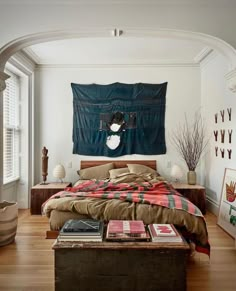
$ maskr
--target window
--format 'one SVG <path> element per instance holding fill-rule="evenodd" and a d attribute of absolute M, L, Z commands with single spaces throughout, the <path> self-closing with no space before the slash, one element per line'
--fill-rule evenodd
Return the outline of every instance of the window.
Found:
<path fill-rule="evenodd" d="M 4 142 L 3 151 L 4 166 L 3 171 L 3 183 L 5 184 L 19 178 L 19 158 L 20 136 L 20 126 L 19 128 L 20 120 L 19 108 L 20 90 L 20 78 L 12 72 L 8 71 L 6 73 L 11 76 L 6 81 L 6 88 L 3 95 L 3 144 Z"/>

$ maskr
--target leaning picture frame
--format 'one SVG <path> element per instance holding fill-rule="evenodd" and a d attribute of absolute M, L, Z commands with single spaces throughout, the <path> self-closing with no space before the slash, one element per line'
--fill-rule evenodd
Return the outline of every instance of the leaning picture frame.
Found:
<path fill-rule="evenodd" d="M 217 224 L 225 230 L 228 234 L 234 238 L 236 237 L 236 170 L 228 168 L 225 168 L 224 176 L 223 180 L 221 198 L 220 203 L 220 207 L 218 217 Z"/>

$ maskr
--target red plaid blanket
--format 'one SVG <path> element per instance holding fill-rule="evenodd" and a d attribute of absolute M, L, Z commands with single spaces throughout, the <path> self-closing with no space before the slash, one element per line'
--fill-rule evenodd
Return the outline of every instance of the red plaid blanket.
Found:
<path fill-rule="evenodd" d="M 172 209 L 178 209 L 186 211 L 191 214 L 198 216 L 202 216 L 201 211 L 192 203 L 173 188 L 172 185 L 167 183 L 163 181 L 156 183 L 152 184 L 148 182 L 138 183 L 126 183 L 114 184 L 110 182 L 105 182 L 100 180 L 98 181 L 87 181 L 75 187 L 69 187 L 65 189 L 65 191 L 60 192 L 54 195 L 50 198 L 73 197 L 89 197 L 107 199 L 118 199 L 130 202 L 159 205 L 165 207 Z"/>

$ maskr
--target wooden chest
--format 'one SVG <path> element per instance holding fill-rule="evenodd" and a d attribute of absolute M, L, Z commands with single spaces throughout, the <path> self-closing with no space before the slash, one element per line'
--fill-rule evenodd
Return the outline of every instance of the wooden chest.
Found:
<path fill-rule="evenodd" d="M 189 251 L 189 247 L 187 243 L 168 243 L 136 242 L 108 242 L 96 243 L 88 242 L 84 243 L 62 242 L 56 242 L 53 246 L 55 253 L 55 291 L 118 291 L 175 291 L 182 291 L 186 290 L 186 261 Z"/>

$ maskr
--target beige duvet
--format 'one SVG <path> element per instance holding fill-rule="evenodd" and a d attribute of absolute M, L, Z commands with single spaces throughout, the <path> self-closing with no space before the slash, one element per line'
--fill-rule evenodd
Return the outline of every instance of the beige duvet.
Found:
<path fill-rule="evenodd" d="M 52 230 L 59 229 L 62 227 L 65 221 L 71 218 L 82 218 L 87 217 L 107 221 L 111 219 L 144 220 L 144 224 L 157 223 L 171 223 L 177 226 L 186 228 L 188 232 L 195 234 L 197 241 L 202 244 L 206 244 L 208 240 L 207 230 L 204 218 L 195 216 L 183 210 L 171 209 L 157 205 L 141 204 L 128 202 L 115 199 L 85 198 L 64 197 L 59 199 L 52 199 L 47 202 L 44 208 L 44 212 L 50 220 L 50 225 Z"/>

